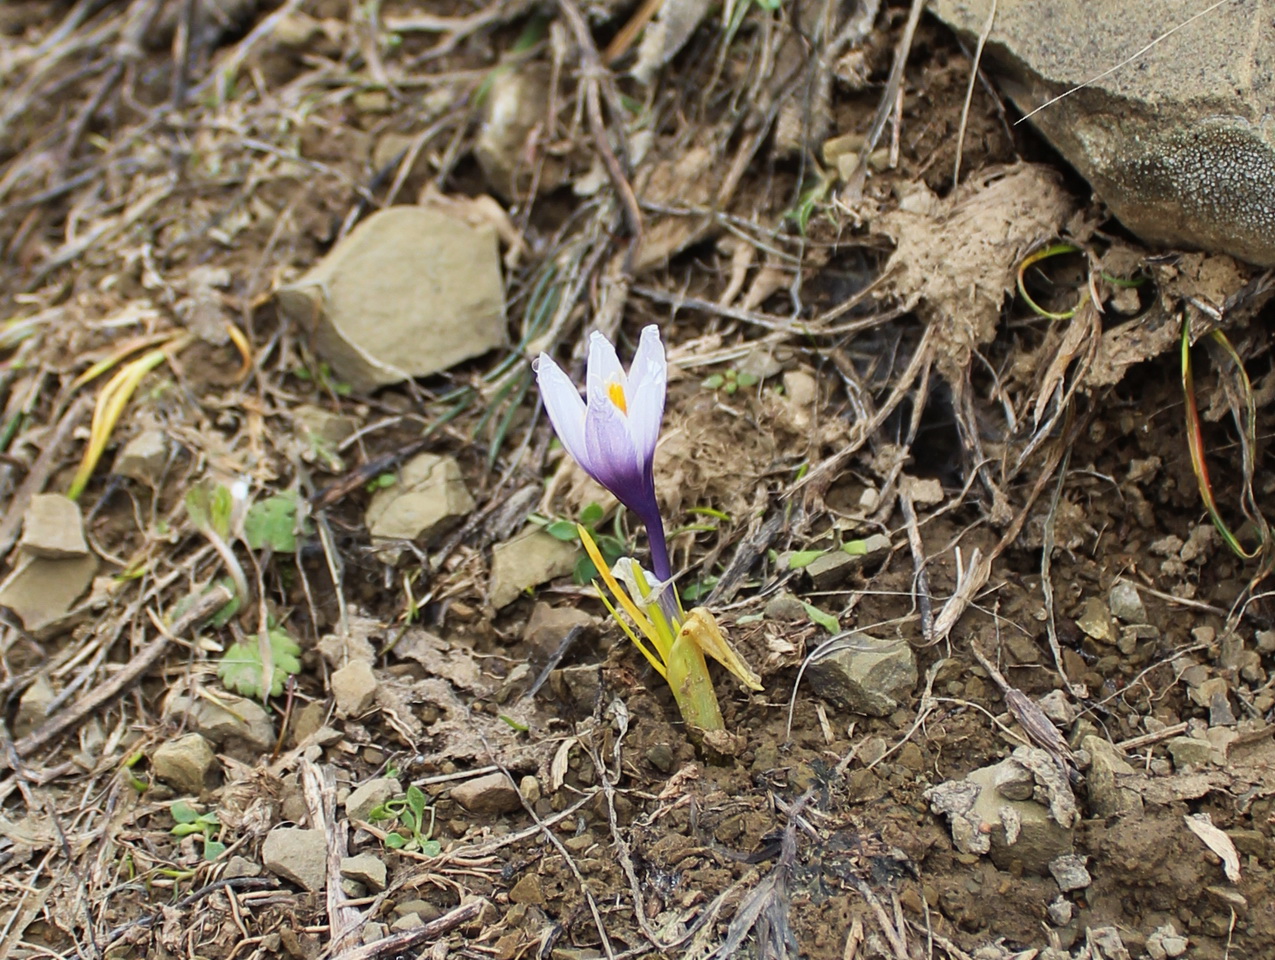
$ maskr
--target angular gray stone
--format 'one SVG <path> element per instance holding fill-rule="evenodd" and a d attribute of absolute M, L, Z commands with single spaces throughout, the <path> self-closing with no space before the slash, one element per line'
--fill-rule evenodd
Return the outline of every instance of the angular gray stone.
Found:
<path fill-rule="evenodd" d="M 870 564 L 876 567 L 888 553 L 892 544 L 887 536 L 878 533 L 852 543 L 859 552 L 848 552 L 844 549 L 833 549 L 815 559 L 804 568 L 815 588 L 822 590 L 834 588 L 844 582 L 851 573 Z"/>
<path fill-rule="evenodd" d="M 1047 906 L 1047 915 L 1051 923 L 1056 926 L 1064 926 L 1070 922 L 1074 914 L 1074 904 L 1063 896 L 1059 895 Z"/>
<path fill-rule="evenodd" d="M 1108 598 L 1111 614 L 1126 624 L 1145 624 L 1147 620 L 1147 613 L 1138 589 L 1132 584 L 1126 581 L 1120 581 L 1113 585 L 1109 593 Z"/>
<path fill-rule="evenodd" d="M 1089 807 L 1093 815 L 1104 818 L 1114 816 L 1140 816 L 1143 809 L 1143 802 L 1140 794 L 1134 789 L 1121 785 L 1121 778 L 1133 779 L 1137 772 L 1124 758 L 1117 747 L 1101 737 L 1091 735 L 1082 738 L 1080 745 L 1090 756 L 1090 766 L 1086 776 Z"/>
<path fill-rule="evenodd" d="M 218 694 L 217 702 L 201 696 L 193 702 L 185 696 L 175 699 L 168 710 L 171 716 L 188 715 L 196 730 L 217 746 L 237 755 L 251 757 L 274 748 L 277 736 L 271 716 L 261 704 L 253 700 L 229 694 Z"/>
<path fill-rule="evenodd" d="M 199 796 L 205 787 L 207 778 L 218 761 L 209 743 L 200 734 L 192 733 L 173 740 L 167 741 L 158 746 L 151 757 L 151 767 L 157 777 L 168 783 L 181 793 Z"/>
<path fill-rule="evenodd" d="M 8 607 L 18 616 L 27 631 L 40 636 L 55 632 L 59 629 L 79 598 L 89 587 L 97 570 L 97 559 L 92 555 L 66 559 L 46 559 L 22 554 L 13 572 L 0 586 L 0 606 Z"/>
<path fill-rule="evenodd" d="M 1147 938 L 1146 947 L 1148 956 L 1155 960 L 1172 960 L 1185 954 L 1190 942 L 1186 936 L 1177 932 L 1172 923 L 1158 928 Z"/>
<path fill-rule="evenodd" d="M 315 892 L 324 889 L 327 872 L 327 840 L 324 831 L 283 826 L 272 829 L 266 837 L 261 850 L 262 865 L 270 872 L 293 882 L 308 891 Z"/>
<path fill-rule="evenodd" d="M 357 855 L 342 858 L 340 869 L 343 877 L 361 883 L 374 892 L 380 892 L 386 888 L 387 880 L 387 869 L 385 863 L 371 852 Z"/>
<path fill-rule="evenodd" d="M 1021 110 L 1029 112 L 1064 93 L 1069 95 L 1033 114 L 1030 121 L 1089 182 L 1122 223 L 1148 242 L 1226 253 L 1262 266 L 1275 266 L 1275 129 L 1269 107 L 1275 99 L 1275 40 L 1264 5 L 1229 3 L 1210 11 L 1194 0 L 1160 0 L 1153 16 L 1131 16 L 1129 5 L 1118 0 L 1000 0 L 982 63 Z M 930 9 L 970 41 L 981 32 L 994 0 L 931 0 Z"/>
<path fill-rule="evenodd" d="M 38 494 L 33 496 L 24 516 L 23 531 L 20 546 L 32 556 L 54 559 L 63 559 L 85 557 L 88 553 L 88 546 L 84 536 L 82 516 L 77 503 L 60 494 Z"/>
<path fill-rule="evenodd" d="M 1019 868 L 1032 874 L 1045 875 L 1051 862 L 1064 855 L 1072 853 L 1074 829 L 1079 819 L 1067 780 L 1044 751 L 1020 746 L 1011 758 L 998 764 L 972 771 L 962 780 L 947 781 L 924 792 L 933 810 L 948 817 L 954 845 L 963 852 L 989 855 L 997 867 L 1003 870 Z M 1015 778 L 1005 773 L 1005 765 L 1023 766 L 1032 772 L 1036 786 L 1034 793 L 1037 799 L 1008 801 L 999 791 L 998 784 Z"/>
<path fill-rule="evenodd" d="M 56 698 L 56 692 L 45 673 L 37 675 L 20 697 L 16 714 L 14 718 L 12 732 L 15 739 L 20 739 L 44 723 L 47 718 L 48 709 Z"/>
<path fill-rule="evenodd" d="M 557 539 L 535 526 L 530 526 L 511 540 L 494 546 L 490 578 L 490 599 L 493 607 L 499 609 L 511 603 L 521 595 L 523 591 L 572 572 L 580 553 L 579 547 Z"/>
<path fill-rule="evenodd" d="M 1175 769 L 1181 772 L 1189 768 L 1199 768 L 1209 765 L 1214 759 L 1213 745 L 1208 741 L 1187 736 L 1172 737 L 1166 742 L 1166 746 L 1173 760 Z"/>
<path fill-rule="evenodd" d="M 569 632 L 576 627 L 586 628 L 595 626 L 597 622 L 593 616 L 574 607 L 566 606 L 552 606 L 546 603 L 536 603 L 521 636 L 528 654 L 537 658 L 544 659 L 556 652 Z"/>
<path fill-rule="evenodd" d="M 834 549 L 818 557 L 805 566 L 804 571 L 816 590 L 826 590 L 835 588 L 844 582 L 854 570 L 860 567 L 860 558 L 853 557 L 840 550 Z"/>
<path fill-rule="evenodd" d="M 1086 888 L 1091 885 L 1092 879 L 1087 869 L 1086 862 L 1086 857 L 1072 853 L 1061 856 L 1050 862 L 1048 868 L 1063 893 Z"/>
<path fill-rule="evenodd" d="M 1101 643 L 1114 644 L 1117 639 L 1111 619 L 1111 612 L 1106 603 L 1096 597 L 1090 597 L 1085 602 L 1081 614 L 1076 621 L 1076 626 L 1088 636 Z"/>
<path fill-rule="evenodd" d="M 221 879 L 233 879 L 245 877 L 256 877 L 261 875 L 262 871 L 261 865 L 242 856 L 236 855 L 229 860 L 221 874 Z"/>
<path fill-rule="evenodd" d="M 806 671 L 806 682 L 818 696 L 852 712 L 870 716 L 885 716 L 893 712 L 915 687 L 918 677 L 914 652 L 906 642 L 876 639 L 865 634 L 854 634 L 846 638 L 846 645 L 810 664 Z"/>
<path fill-rule="evenodd" d="M 344 804 L 347 817 L 351 819 L 367 821 L 372 810 L 387 801 L 403 794 L 404 790 L 399 780 L 391 778 L 375 778 L 361 785 L 350 793 Z"/>
<path fill-rule="evenodd" d="M 116 457 L 113 468 L 114 473 L 152 487 L 157 485 L 164 469 L 168 455 L 168 445 L 164 432 L 158 429 L 145 429 L 129 440 L 120 450 Z"/>
<path fill-rule="evenodd" d="M 496 816 L 522 809 L 522 800 L 517 788 L 504 773 L 497 772 L 460 783 L 451 789 L 451 797 L 470 813 L 479 816 Z"/>
<path fill-rule="evenodd" d="M 503 283 L 496 234 L 491 228 L 478 228 L 436 209 L 413 206 L 393 206 L 365 219 L 304 277 L 278 292 L 279 307 L 293 322 L 312 332 L 313 348 L 342 380 L 360 392 L 434 373 L 507 344 Z"/>
<path fill-rule="evenodd" d="M 444 532 L 466 516 L 474 508 L 474 501 L 465 484 L 458 463 L 452 458 L 426 453 L 412 458 L 401 466 L 397 483 L 379 490 L 373 496 L 366 511 L 365 520 L 372 537 L 408 540 L 430 539 Z"/>
<path fill-rule="evenodd" d="M 576 704 L 586 710 L 591 710 L 602 692 L 602 681 L 600 665 L 586 663 L 555 670 L 551 673 L 549 682 L 556 696 L 565 701 Z"/>
<path fill-rule="evenodd" d="M 378 682 L 370 664 L 365 661 L 353 661 L 333 673 L 330 678 L 330 684 L 338 712 L 345 716 L 359 716 L 370 710 L 375 703 L 378 686 Z"/>

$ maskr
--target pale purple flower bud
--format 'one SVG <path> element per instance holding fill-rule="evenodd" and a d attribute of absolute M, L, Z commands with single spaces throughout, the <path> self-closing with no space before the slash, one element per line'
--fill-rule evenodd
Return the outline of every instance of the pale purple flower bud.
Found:
<path fill-rule="evenodd" d="M 542 352 L 535 365 L 541 395 L 550 420 L 566 450 L 588 474 L 637 515 L 647 528 L 655 577 L 668 581 L 671 573 L 665 537 L 655 493 L 653 461 L 664 410 L 667 380 L 666 358 L 656 325 L 644 327 L 631 367 L 626 375 L 612 344 L 598 331 L 591 334 L 587 364 L 586 405 L 574 383 L 548 355 Z"/>

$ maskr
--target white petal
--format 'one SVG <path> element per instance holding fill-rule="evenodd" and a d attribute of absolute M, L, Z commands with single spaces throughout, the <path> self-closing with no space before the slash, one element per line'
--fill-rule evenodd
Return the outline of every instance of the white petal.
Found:
<path fill-rule="evenodd" d="M 614 347 L 600 331 L 594 331 L 590 338 L 587 366 L 587 396 L 589 404 L 611 403 L 608 393 L 608 383 L 619 383 L 623 388 L 627 380 Z M 626 405 L 628 399 L 626 392 Z"/>
<path fill-rule="evenodd" d="M 541 396 L 551 423 L 567 452 L 588 471 L 586 464 L 587 452 L 585 437 L 585 422 L 586 408 L 576 386 L 552 358 L 543 352 L 534 364 Z"/>
<path fill-rule="evenodd" d="M 656 325 L 649 325 L 643 330 L 629 375 L 628 407 L 630 432 L 636 449 L 645 462 L 649 462 L 653 457 L 662 422 L 667 386 L 667 365 L 664 348 Z"/>

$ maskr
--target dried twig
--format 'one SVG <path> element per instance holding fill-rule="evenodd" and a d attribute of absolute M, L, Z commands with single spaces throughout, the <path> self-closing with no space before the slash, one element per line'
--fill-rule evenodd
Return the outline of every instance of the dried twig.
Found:
<path fill-rule="evenodd" d="M 215 585 L 196 598 L 182 616 L 166 629 L 152 613 L 152 620 L 160 634 L 139 652 L 111 679 L 87 694 L 68 709 L 47 721 L 31 733 L 15 742 L 14 747 L 19 757 L 26 758 L 87 717 L 100 711 L 137 681 L 159 661 L 175 638 L 184 634 L 213 613 L 225 606 L 233 597 L 232 592 L 222 585 Z M 8 766 L 7 758 L 0 757 L 0 768 Z"/>
<path fill-rule="evenodd" d="M 350 948 L 335 956 L 332 960 L 380 960 L 387 957 L 395 957 L 415 951 L 428 941 L 436 940 L 478 918 L 489 903 L 483 898 L 475 898 L 457 907 L 445 914 L 416 928 L 391 935 L 364 945 Z"/>

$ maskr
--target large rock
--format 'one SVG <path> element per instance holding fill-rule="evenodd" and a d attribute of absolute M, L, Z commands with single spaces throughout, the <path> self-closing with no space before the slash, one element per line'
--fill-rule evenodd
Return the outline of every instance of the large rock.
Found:
<path fill-rule="evenodd" d="M 406 540 L 429 539 L 451 527 L 473 509 L 475 501 L 465 485 L 458 463 L 452 458 L 426 453 L 412 458 L 401 467 L 398 482 L 375 493 L 368 507 L 365 518 L 372 537 Z"/>
<path fill-rule="evenodd" d="M 273 829 L 266 837 L 261 850 L 262 863 L 268 871 L 291 881 L 308 891 L 314 892 L 324 888 L 327 871 L 327 839 L 324 831 L 281 826 Z"/>
<path fill-rule="evenodd" d="M 186 696 L 175 698 L 166 710 L 170 717 L 185 717 L 194 728 L 214 745 L 244 762 L 254 763 L 263 752 L 272 751 L 276 744 L 277 736 L 270 714 L 256 701 L 230 694 L 219 693 L 215 700 L 209 697 L 190 698 Z"/>
<path fill-rule="evenodd" d="M 366 821 L 374 809 L 390 800 L 403 794 L 403 787 L 396 778 L 377 778 L 360 785 L 351 792 L 344 804 L 347 816 L 352 819 Z"/>
<path fill-rule="evenodd" d="M 158 746 L 151 758 L 152 767 L 156 776 L 170 784 L 180 792 L 198 796 L 202 791 L 216 763 L 216 758 L 209 743 L 199 734 L 191 733 L 173 740 L 167 741 Z"/>
<path fill-rule="evenodd" d="M 1050 863 L 1073 851 L 1073 834 L 1079 818 L 1066 775 L 1046 752 L 1034 748 L 1018 747 L 1010 759 L 973 771 L 960 781 L 948 781 L 924 792 L 934 811 L 948 816 L 954 844 L 961 852 L 987 854 L 998 868 L 1047 875 Z"/>
<path fill-rule="evenodd" d="M 1262 266 L 1275 266 L 1275 130 L 1269 110 L 1275 95 L 1275 32 L 1269 29 L 1270 12 L 1258 3 L 1227 3 L 1207 11 L 1199 0 L 1160 0 L 1152 16 L 1142 16 L 1121 0 L 999 0 L 983 60 L 1018 107 L 1026 113 L 1065 93 L 1069 95 L 1034 114 L 1030 121 L 1091 184 L 1098 195 L 1125 225 L 1148 242 L 1226 253 Z M 931 0 L 930 9 L 969 40 L 979 35 L 995 0 Z"/>
<path fill-rule="evenodd" d="M 494 546 L 490 580 L 490 598 L 493 607 L 499 609 L 511 603 L 526 590 L 558 577 L 571 573 L 580 554 L 580 548 L 555 538 L 537 527 L 529 527 L 511 540 Z"/>
<path fill-rule="evenodd" d="M 21 547 L 31 555 L 51 559 L 63 559 L 85 557 L 89 552 L 83 531 L 82 517 L 77 503 L 60 494 L 37 494 L 32 498 L 24 517 Z"/>
<path fill-rule="evenodd" d="M 50 635 L 61 628 L 76 602 L 91 584 L 97 569 L 97 559 L 92 555 L 66 559 L 51 559 L 31 556 L 24 553 L 20 557 L 15 570 L 0 586 L 0 606 L 8 607 L 18 616 L 27 631 L 38 636 Z"/>
<path fill-rule="evenodd" d="M 521 809 L 522 803 L 521 796 L 517 788 L 503 772 L 496 772 L 459 783 L 451 789 L 451 798 L 475 816 L 496 816 Z"/>
<path fill-rule="evenodd" d="M 846 638 L 844 646 L 810 664 L 805 674 L 811 689 L 821 697 L 851 712 L 871 716 L 885 716 L 893 712 L 915 687 L 918 677 L 915 655 L 907 642 L 882 640 L 863 634 L 855 634 Z"/>
<path fill-rule="evenodd" d="M 504 296 L 495 230 L 475 227 L 438 210 L 412 206 L 394 206 L 365 219 L 303 278 L 278 292 L 279 307 L 295 323 L 312 332 L 314 349 L 343 381 L 362 391 L 436 373 L 507 343 Z"/>

